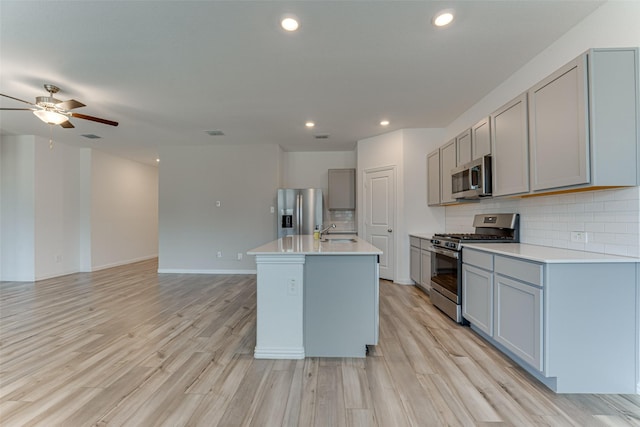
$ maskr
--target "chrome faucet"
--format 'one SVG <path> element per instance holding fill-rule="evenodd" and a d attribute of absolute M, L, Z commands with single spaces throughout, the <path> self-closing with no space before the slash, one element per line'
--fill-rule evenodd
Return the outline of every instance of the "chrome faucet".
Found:
<path fill-rule="evenodd" d="M 331 225 L 323 229 L 319 232 L 319 237 L 322 238 L 322 235 L 330 229 L 332 228 L 336 228 L 336 226 L 335 224 L 331 224 Z"/>

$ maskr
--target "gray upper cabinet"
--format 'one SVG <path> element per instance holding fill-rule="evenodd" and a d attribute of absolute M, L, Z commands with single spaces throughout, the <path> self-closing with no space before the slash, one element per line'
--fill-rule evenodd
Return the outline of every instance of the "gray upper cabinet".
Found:
<path fill-rule="evenodd" d="M 452 189 L 451 170 L 456 167 L 456 141 L 454 138 L 440 148 L 440 167 L 441 177 L 440 181 L 441 185 L 441 204 L 453 203 L 457 201 L 452 195 Z"/>
<path fill-rule="evenodd" d="M 470 162 L 472 159 L 472 142 L 471 129 L 467 129 L 456 137 L 456 165 L 461 165 Z"/>
<path fill-rule="evenodd" d="M 527 118 L 527 95 L 524 93 L 506 104 L 490 116 L 491 130 L 491 143 L 493 178 L 493 196 L 500 196 L 517 194 L 529 192 L 529 148 Z"/>
<path fill-rule="evenodd" d="M 440 177 L 440 150 L 436 150 L 427 156 L 427 204 L 431 206 L 440 204 L 440 192 L 441 188 Z"/>
<path fill-rule="evenodd" d="M 532 187 L 534 191 L 587 183 L 589 179 L 589 170 L 587 138 L 587 117 L 586 56 L 582 56 L 568 64 L 529 90 L 530 150 Z"/>
<path fill-rule="evenodd" d="M 560 69 L 530 89 L 529 96 L 530 160 L 532 189 L 536 191 L 574 187 L 585 187 L 638 185 L 640 153 L 637 128 L 639 119 L 638 66 L 638 48 L 623 49 L 592 49 Z"/>
<path fill-rule="evenodd" d="M 328 202 L 328 208 L 331 210 L 354 210 L 356 206 L 356 201 L 355 192 L 356 188 L 355 181 L 355 169 L 328 169 L 328 185 L 329 189 Z"/>
<path fill-rule="evenodd" d="M 472 160 L 491 154 L 491 143 L 490 120 L 488 116 L 472 127 L 471 132 L 471 154 Z"/>

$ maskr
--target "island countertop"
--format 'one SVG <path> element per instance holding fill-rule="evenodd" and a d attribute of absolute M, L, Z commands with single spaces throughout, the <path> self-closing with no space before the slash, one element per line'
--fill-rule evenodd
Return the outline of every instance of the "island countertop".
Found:
<path fill-rule="evenodd" d="M 568 264 L 575 263 L 640 263 L 640 258 L 628 257 L 598 253 L 574 250 L 519 243 L 463 243 L 463 247 L 489 252 L 500 255 L 505 255 L 542 263 L 564 263 Z"/>
<path fill-rule="evenodd" d="M 272 241 L 254 249 L 247 251 L 247 255 L 357 255 L 382 255 L 382 251 L 365 240 L 354 236 L 329 236 L 320 240 L 313 239 L 313 235 L 295 235 L 293 236 L 288 236 Z"/>

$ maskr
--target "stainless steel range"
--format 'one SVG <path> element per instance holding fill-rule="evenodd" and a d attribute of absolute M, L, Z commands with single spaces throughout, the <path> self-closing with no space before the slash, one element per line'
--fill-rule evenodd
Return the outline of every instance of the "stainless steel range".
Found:
<path fill-rule="evenodd" d="M 461 234 L 450 233 L 435 234 L 431 240 L 432 246 L 428 249 L 432 252 L 431 261 L 432 266 L 431 277 L 432 290 L 430 297 L 433 304 L 458 323 L 463 323 L 461 310 L 462 298 L 462 246 L 466 243 L 502 243 L 512 243 L 519 242 L 519 214 L 506 213 L 498 214 L 478 214 L 474 216 L 473 226 L 475 227 L 475 233 Z"/>

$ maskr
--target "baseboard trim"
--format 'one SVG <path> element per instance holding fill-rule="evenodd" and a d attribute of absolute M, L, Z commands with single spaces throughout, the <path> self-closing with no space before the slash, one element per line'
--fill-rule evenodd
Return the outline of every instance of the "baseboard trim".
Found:
<path fill-rule="evenodd" d="M 165 273 L 182 274 L 215 274 L 238 275 L 242 275 L 249 274 L 256 275 L 258 271 L 254 270 L 235 270 L 213 269 L 178 269 L 164 268 L 160 268 L 156 271 L 161 274 Z"/>
<path fill-rule="evenodd" d="M 275 347 L 257 347 L 256 345 L 254 352 L 254 358 L 259 359 L 305 359 L 305 354 L 304 347 L 283 348 Z"/>
<path fill-rule="evenodd" d="M 134 263 L 153 259 L 158 258 L 158 254 L 150 255 L 142 257 L 132 259 L 120 261 L 99 266 L 91 266 L 91 272 L 94 272 L 102 270 L 116 267 Z"/>

